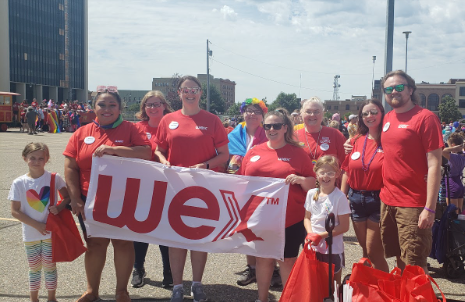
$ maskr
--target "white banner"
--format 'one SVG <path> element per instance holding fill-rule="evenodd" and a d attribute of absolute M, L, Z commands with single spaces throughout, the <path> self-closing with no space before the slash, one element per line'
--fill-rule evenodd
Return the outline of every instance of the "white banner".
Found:
<path fill-rule="evenodd" d="M 209 170 L 174 167 L 167 167 L 158 163 L 137 159 L 103 156 L 102 158 L 94 157 L 92 164 L 92 172 L 85 210 L 88 237 L 101 237 L 151 243 L 193 250 L 218 253 L 240 253 L 256 256 L 283 260 L 284 256 L 286 207 L 289 187 L 282 179 L 233 175 L 218 173 Z"/>

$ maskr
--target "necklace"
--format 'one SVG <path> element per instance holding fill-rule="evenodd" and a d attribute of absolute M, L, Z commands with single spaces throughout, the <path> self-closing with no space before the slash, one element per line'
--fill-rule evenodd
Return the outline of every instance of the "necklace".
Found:
<path fill-rule="evenodd" d="M 366 172 L 369 170 L 369 167 L 373 160 L 376 154 L 381 147 L 382 146 L 378 145 L 373 154 L 370 160 L 366 166 L 364 162 L 366 147 L 368 138 L 368 134 L 367 133 L 364 143 L 362 153 L 362 170 Z"/>
<path fill-rule="evenodd" d="M 318 142 L 321 134 L 322 126 L 320 126 L 320 128 L 318 138 L 316 142 L 315 151 L 314 149 L 314 154 L 312 154 L 309 144 L 307 134 L 308 133 L 306 129 L 304 127 L 305 132 L 305 136 L 308 148 L 309 148 L 310 155 L 312 156 L 312 164 L 315 165 L 316 163 L 316 154 L 318 146 Z"/>

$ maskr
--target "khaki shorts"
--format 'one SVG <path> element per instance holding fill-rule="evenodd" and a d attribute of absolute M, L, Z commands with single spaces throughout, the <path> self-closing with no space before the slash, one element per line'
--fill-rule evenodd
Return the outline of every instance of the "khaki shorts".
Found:
<path fill-rule="evenodd" d="M 432 248 L 432 228 L 422 229 L 418 228 L 418 222 L 420 214 L 424 208 L 419 208 L 397 207 L 389 206 L 381 202 L 381 218 L 380 223 L 381 233 L 381 237 L 385 253 L 385 257 L 388 258 L 395 256 L 400 257 L 403 262 L 407 264 L 423 267 L 427 267 L 427 260 Z"/>

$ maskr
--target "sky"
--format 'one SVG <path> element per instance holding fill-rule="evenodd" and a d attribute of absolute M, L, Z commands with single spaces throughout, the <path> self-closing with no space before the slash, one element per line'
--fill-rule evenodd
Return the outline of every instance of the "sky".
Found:
<path fill-rule="evenodd" d="M 88 0 L 88 42 L 89 90 L 95 90 L 98 85 L 116 85 L 119 89 L 150 90 L 153 77 L 170 77 L 177 73 L 183 75 L 205 74 L 207 70 L 207 38 L 212 52 L 210 59 L 210 74 L 217 78 L 228 79 L 236 83 L 236 103 L 252 97 L 274 101 L 280 92 L 293 93 L 302 98 L 317 96 L 324 100 L 333 99 L 333 84 L 335 75 L 339 75 L 339 100 L 350 99 L 352 95 L 371 95 L 372 79 L 380 79 L 384 74 L 387 0 L 228 0 Z M 396 0 L 395 6 L 393 57 L 393 69 L 405 69 L 405 54 L 406 40 L 403 31 L 411 31 L 408 41 L 408 55 L 407 70 L 417 83 L 424 81 L 431 83 L 447 82 L 451 78 L 465 78 L 465 7 L 462 0 Z M 377 56 L 374 64 L 371 56 Z"/>

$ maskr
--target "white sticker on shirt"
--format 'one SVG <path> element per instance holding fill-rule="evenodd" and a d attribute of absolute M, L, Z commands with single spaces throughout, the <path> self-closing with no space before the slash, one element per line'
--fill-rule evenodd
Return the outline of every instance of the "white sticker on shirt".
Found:
<path fill-rule="evenodd" d="M 329 149 L 329 145 L 326 143 L 320 145 L 320 149 L 323 151 L 327 151 Z"/>
<path fill-rule="evenodd" d="M 89 136 L 85 138 L 84 141 L 85 143 L 89 145 L 95 142 L 95 137 L 91 136 Z"/>
<path fill-rule="evenodd" d="M 250 159 L 251 162 L 255 162 L 259 160 L 260 158 L 260 156 L 258 155 L 254 156 Z"/>
<path fill-rule="evenodd" d="M 351 155 L 351 159 L 353 160 L 356 160 L 360 158 L 360 152 L 355 152 Z"/>
<path fill-rule="evenodd" d="M 390 122 L 388 122 L 384 125 L 383 130 L 383 132 L 389 131 L 388 130 L 390 126 Z"/>
<path fill-rule="evenodd" d="M 179 123 L 175 121 L 172 121 L 169 125 L 169 129 L 173 130 L 178 128 L 179 127 Z"/>
<path fill-rule="evenodd" d="M 151 133 L 147 132 L 146 131 L 147 139 L 149 139 L 150 140 L 152 136 L 151 137 Z"/>

